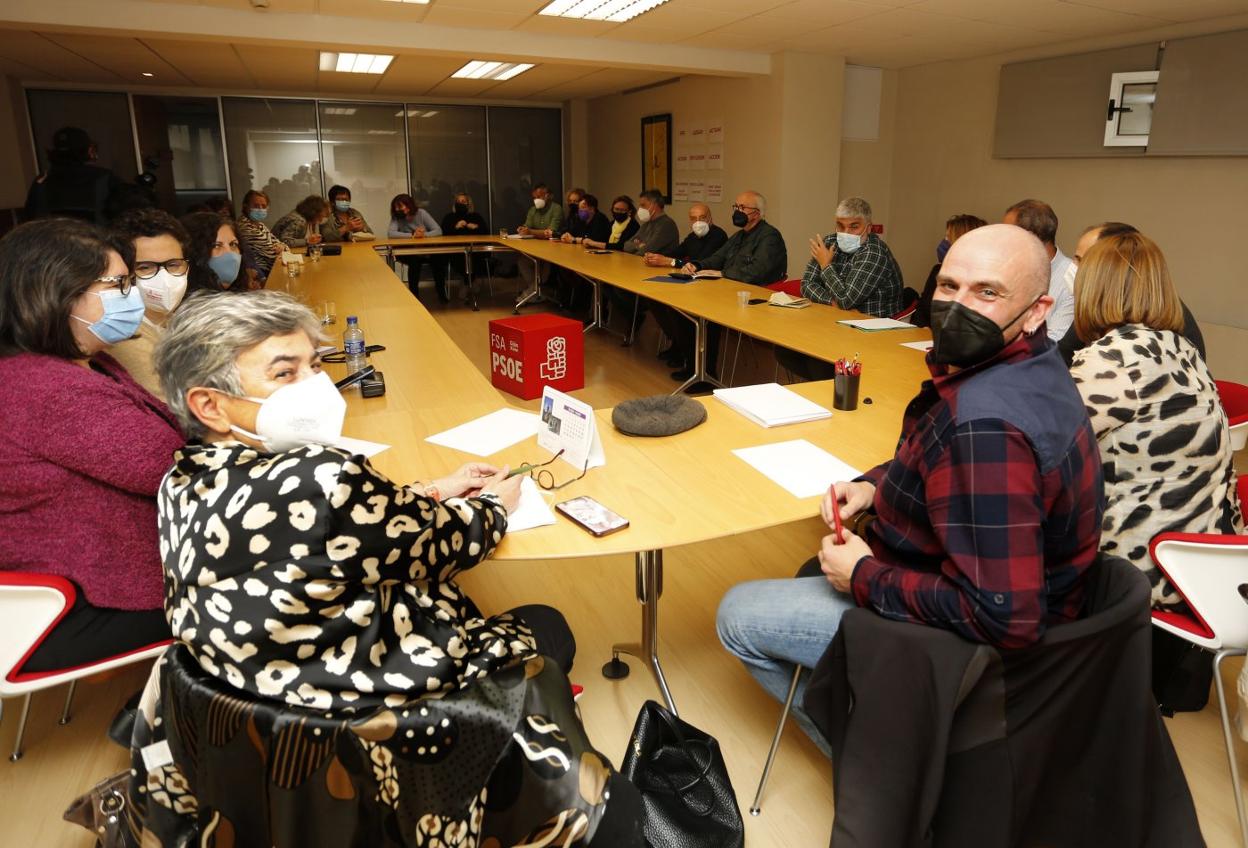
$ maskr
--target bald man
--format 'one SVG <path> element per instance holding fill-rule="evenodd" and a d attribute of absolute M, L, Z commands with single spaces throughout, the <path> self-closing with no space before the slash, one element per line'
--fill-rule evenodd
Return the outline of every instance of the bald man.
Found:
<path fill-rule="evenodd" d="M 787 272 L 787 249 L 779 230 L 766 221 L 766 200 L 758 191 L 748 190 L 737 195 L 733 207 L 732 223 L 738 229 L 722 247 L 706 258 L 685 263 L 683 270 L 689 274 L 703 269 L 720 270 L 725 278 L 758 285 L 767 285 L 784 279 Z"/>
<path fill-rule="evenodd" d="M 676 269 L 690 262 L 696 262 L 712 255 L 727 242 L 728 237 L 724 230 L 713 222 L 711 209 L 704 203 L 693 203 L 688 210 L 690 232 L 671 254 L 648 252 L 644 257 L 646 264 L 655 267 Z M 682 382 L 692 375 L 695 335 L 694 324 L 673 308 L 653 303 L 652 310 L 657 322 L 672 343 L 657 355 L 677 370 L 671 374 L 673 379 Z"/>
<path fill-rule="evenodd" d="M 843 612 L 857 604 L 885 617 L 951 630 L 969 640 L 1009 650 L 1033 645 L 1049 627 L 1079 618 L 1084 595 L 1084 577 L 1099 549 L 1103 486 L 1097 443 L 1079 394 L 1056 349 L 1043 330 L 1049 306 L 1049 258 L 1038 238 L 1016 226 L 994 225 L 973 230 L 954 242 L 942 266 L 932 304 L 933 349 L 927 357 L 931 376 L 906 409 L 896 456 L 854 481 L 833 484 L 820 507 L 825 522 L 834 527 L 833 508 L 846 523 L 866 512 L 874 521 L 824 538 L 817 559 L 825 576 L 752 582 L 733 587 L 720 604 L 717 627 L 722 642 L 775 698 L 784 701 L 795 664 L 812 668 L 832 640 Z M 796 706 L 804 701 L 800 692 L 793 703 L 800 724 L 821 747 L 824 741 Z"/>

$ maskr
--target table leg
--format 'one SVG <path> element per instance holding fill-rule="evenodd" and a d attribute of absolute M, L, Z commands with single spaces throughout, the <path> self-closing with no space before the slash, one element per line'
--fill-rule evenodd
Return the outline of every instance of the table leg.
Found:
<path fill-rule="evenodd" d="M 662 560 L 663 550 L 639 551 L 636 555 L 636 596 L 642 607 L 640 643 L 619 643 L 612 646 L 612 660 L 603 666 L 603 675 L 611 679 L 617 679 L 627 676 L 629 668 L 618 656 L 622 653 L 627 653 L 645 662 L 656 683 L 669 710 L 675 715 L 677 711 L 662 669 L 658 652 L 659 623 L 658 606 L 662 591 L 663 567 Z"/>
<path fill-rule="evenodd" d="M 707 349 L 708 323 L 705 318 L 692 316 L 682 312 L 684 316 L 695 323 L 695 354 L 693 372 L 692 376 L 672 392 L 672 394 L 680 394 L 688 388 L 701 382 L 705 382 L 718 387 L 723 387 L 723 383 L 709 374 L 707 370 Z"/>
<path fill-rule="evenodd" d="M 479 304 L 473 268 L 472 252 L 471 245 L 467 245 L 464 249 L 465 271 L 465 277 L 468 289 L 468 295 L 473 311 L 479 311 Z"/>
<path fill-rule="evenodd" d="M 541 299 L 540 286 L 541 288 L 541 268 L 539 260 L 526 254 L 520 254 L 534 263 L 534 279 L 533 288 L 526 293 L 522 292 L 518 295 L 513 310 L 513 314 L 519 314 L 520 308 L 531 301 Z"/>

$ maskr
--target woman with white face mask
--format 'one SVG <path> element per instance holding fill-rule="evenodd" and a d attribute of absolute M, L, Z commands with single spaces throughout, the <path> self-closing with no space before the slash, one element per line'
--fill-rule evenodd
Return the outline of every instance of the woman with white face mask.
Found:
<path fill-rule="evenodd" d="M 22 672 L 66 669 L 169 639 L 163 610 L 163 587 L 156 527 L 156 491 L 183 439 L 168 408 L 139 385 L 107 351 L 137 332 L 144 317 L 144 294 L 113 242 L 93 225 L 78 220 L 48 219 L 22 225 L 0 240 L 0 396 L 5 438 L 0 439 L 0 568 L 61 576 L 74 583 L 78 593 L 71 609 L 23 665 Z"/>
<path fill-rule="evenodd" d="M 139 384 L 160 399 L 165 399 L 152 364 L 152 352 L 170 315 L 177 309 L 187 292 L 190 263 L 186 257 L 188 238 L 187 230 L 168 213 L 153 208 L 129 211 L 114 223 L 114 232 L 123 249 L 132 254 L 129 259 L 144 306 L 144 313 L 137 331 L 133 336 L 115 345 L 111 354 Z"/>
<path fill-rule="evenodd" d="M 356 717 L 427 695 L 441 706 L 488 696 L 478 682 L 541 654 L 567 672 L 576 648 L 567 624 L 555 609 L 533 605 L 486 617 L 456 583 L 457 573 L 481 564 L 501 541 L 518 500 L 521 477 L 483 463 L 469 463 L 447 477 L 404 485 L 390 481 L 340 440 L 347 405 L 319 361 L 320 321 L 309 309 L 282 292 L 260 291 L 244 293 L 198 293 L 174 316 L 155 358 L 170 404 L 191 440 L 177 452 L 158 499 L 169 617 L 173 631 L 202 669 L 248 697 Z M 513 737 L 511 727 L 504 733 L 486 733 L 462 752 L 463 779 L 486 778 Z M 571 702 L 566 677 L 553 695 Z M 491 725 L 511 708 L 494 705 Z"/>

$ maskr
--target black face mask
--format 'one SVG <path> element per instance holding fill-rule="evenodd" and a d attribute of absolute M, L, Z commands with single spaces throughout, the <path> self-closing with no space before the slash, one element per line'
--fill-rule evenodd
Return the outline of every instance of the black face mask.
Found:
<path fill-rule="evenodd" d="M 734 210 L 732 217 L 732 221 L 733 225 L 739 228 L 743 228 L 748 224 L 749 220 L 748 214 L 741 210 Z"/>
<path fill-rule="evenodd" d="M 1005 346 L 1004 331 L 1024 316 L 1037 301 L 1039 296 L 1002 328 L 992 319 L 955 301 L 933 300 L 931 304 L 931 330 L 933 335 L 932 362 L 967 367 L 986 361 L 1001 351 Z"/>
<path fill-rule="evenodd" d="M 613 212 L 613 216 L 614 220 L 618 223 L 622 223 L 628 220 L 629 215 L 625 212 Z"/>
<path fill-rule="evenodd" d="M 465 215 L 469 212 L 467 204 L 460 203 L 456 203 L 454 206 L 454 210 L 456 214 L 461 215 Z"/>

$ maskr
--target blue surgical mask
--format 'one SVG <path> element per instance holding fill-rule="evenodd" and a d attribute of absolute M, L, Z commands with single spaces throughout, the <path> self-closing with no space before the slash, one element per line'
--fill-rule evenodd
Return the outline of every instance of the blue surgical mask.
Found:
<path fill-rule="evenodd" d="M 104 309 L 104 314 L 100 319 L 92 323 L 76 315 L 69 316 L 88 325 L 88 329 L 102 341 L 110 345 L 116 344 L 132 337 L 138 331 L 145 312 L 142 290 L 135 284 L 125 296 L 117 288 L 93 293 L 101 299 Z"/>
<path fill-rule="evenodd" d="M 242 263 L 242 254 L 228 251 L 219 255 L 211 257 L 208 261 L 208 266 L 216 275 L 222 286 L 229 286 L 237 279 Z"/>
<path fill-rule="evenodd" d="M 264 208 L 254 208 L 249 210 L 248 215 L 251 220 L 258 222 L 264 221 L 267 217 L 268 210 Z"/>
<path fill-rule="evenodd" d="M 839 250 L 846 253 L 852 253 L 861 247 L 863 237 L 859 235 L 842 232 L 836 232 L 836 242 Z"/>
<path fill-rule="evenodd" d="M 351 207 L 351 202 L 348 200 L 336 200 L 334 203 L 336 209 L 341 212 L 348 212 Z"/>

